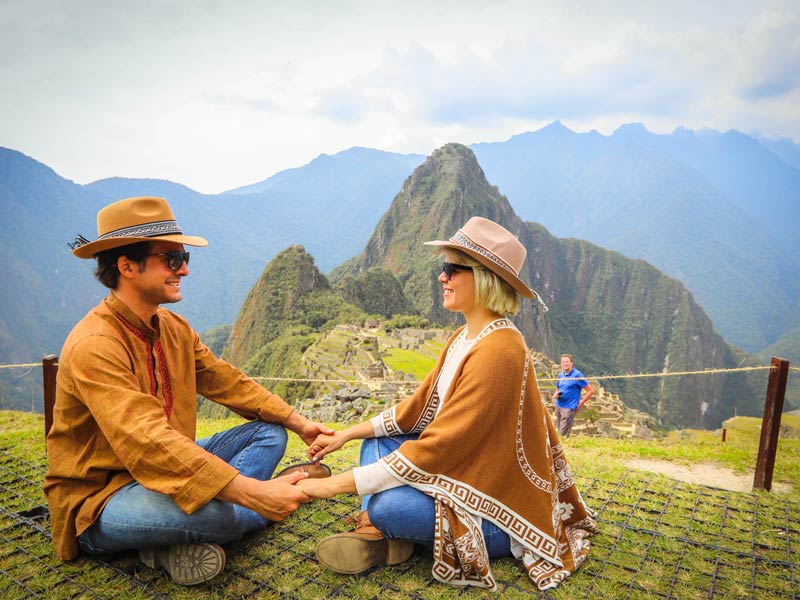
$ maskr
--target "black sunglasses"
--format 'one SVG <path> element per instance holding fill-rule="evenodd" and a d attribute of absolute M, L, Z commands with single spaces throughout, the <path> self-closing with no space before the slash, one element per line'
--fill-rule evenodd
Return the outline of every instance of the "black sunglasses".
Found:
<path fill-rule="evenodd" d="M 446 276 L 449 282 L 451 278 L 454 271 L 461 270 L 465 270 L 472 271 L 473 267 L 466 266 L 448 262 L 443 262 L 441 270 Z"/>
<path fill-rule="evenodd" d="M 147 256 L 165 256 L 167 265 L 171 271 L 176 272 L 182 268 L 184 262 L 188 265 L 190 256 L 190 252 L 184 251 L 170 251 L 159 253 L 150 254 Z"/>

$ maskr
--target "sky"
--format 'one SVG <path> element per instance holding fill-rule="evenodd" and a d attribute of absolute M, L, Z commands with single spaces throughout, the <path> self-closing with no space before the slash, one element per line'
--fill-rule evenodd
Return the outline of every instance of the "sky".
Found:
<path fill-rule="evenodd" d="M 640 122 L 655 133 L 670 133 L 677 127 L 739 131 L 800 141 L 800 3 L 796 0 L 540 1 L 223 0 L 0 0 L 0 146 L 15 149 L 53 168 L 61 176 L 82 184 L 113 176 L 168 179 L 209 195 L 260 181 L 284 169 L 301 166 L 322 153 L 332 154 L 356 146 L 427 155 L 444 144 L 500 141 L 558 120 L 576 132 L 595 130 L 607 135 L 624 123 Z"/>

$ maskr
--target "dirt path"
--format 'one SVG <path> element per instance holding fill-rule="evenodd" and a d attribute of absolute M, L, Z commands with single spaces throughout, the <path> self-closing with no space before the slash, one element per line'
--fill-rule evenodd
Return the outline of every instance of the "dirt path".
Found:
<path fill-rule="evenodd" d="M 741 474 L 734 472 L 731 468 L 722 467 L 709 463 L 699 463 L 689 466 L 668 461 L 649 459 L 634 459 L 625 462 L 626 466 L 636 469 L 659 473 L 675 479 L 689 483 L 725 489 L 740 492 L 752 492 L 753 474 Z M 776 493 L 788 493 L 792 491 L 792 485 L 772 481 L 772 491 Z"/>

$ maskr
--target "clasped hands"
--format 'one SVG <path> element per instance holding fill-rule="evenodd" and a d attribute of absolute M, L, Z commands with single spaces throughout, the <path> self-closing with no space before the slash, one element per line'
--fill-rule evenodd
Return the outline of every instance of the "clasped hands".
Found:
<path fill-rule="evenodd" d="M 237 503 L 250 509 L 273 521 L 282 521 L 294 512 L 302 504 L 310 502 L 314 499 L 331 497 L 337 494 L 355 490 L 355 484 L 349 485 L 347 480 L 353 481 L 351 472 L 323 479 L 310 479 L 306 473 L 295 472 L 269 480 L 263 481 L 239 474 L 218 493 L 217 498 L 224 501 Z M 324 455 L 337 449 L 347 440 L 346 436 L 320 423 L 313 422 L 293 411 L 285 425 L 300 436 L 303 441 L 309 445 L 309 457 L 316 462 L 320 460 Z"/>
<path fill-rule="evenodd" d="M 301 480 L 296 484 L 305 494 L 314 499 L 332 497 L 340 493 L 356 492 L 352 471 L 343 473 L 326 478 L 309 478 Z M 344 431 L 332 431 L 332 433 L 320 433 L 309 446 L 308 455 L 313 462 L 319 462 L 326 455 L 338 449 L 350 439 Z"/>

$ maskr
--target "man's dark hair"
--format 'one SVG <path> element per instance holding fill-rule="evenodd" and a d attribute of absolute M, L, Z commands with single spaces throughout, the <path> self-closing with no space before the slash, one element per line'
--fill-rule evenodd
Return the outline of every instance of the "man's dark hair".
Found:
<path fill-rule="evenodd" d="M 113 290 L 117 288 L 119 281 L 120 274 L 116 264 L 119 257 L 124 256 L 139 264 L 140 270 L 143 269 L 147 256 L 150 252 L 151 248 L 151 242 L 139 242 L 106 250 L 95 255 L 97 262 L 95 273 L 96 278 L 106 287 Z"/>

